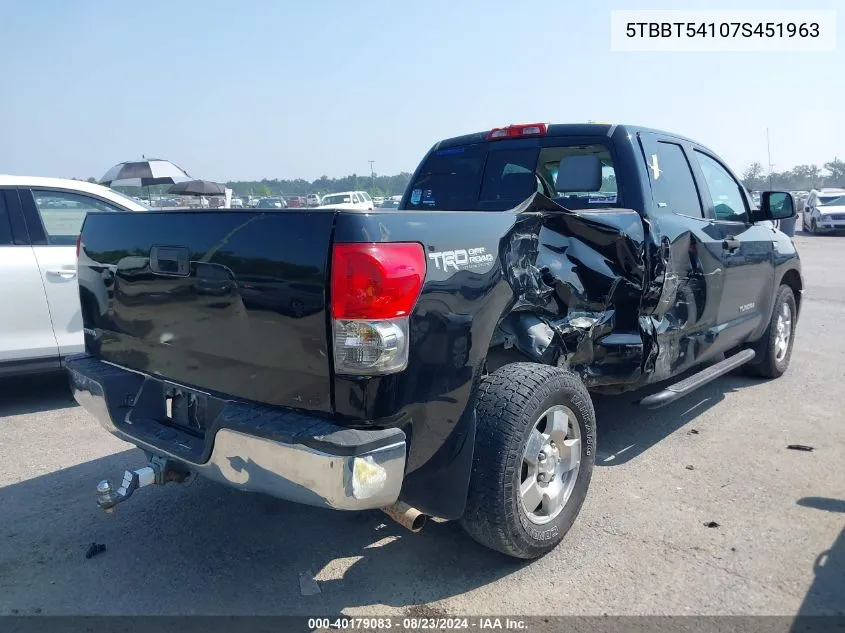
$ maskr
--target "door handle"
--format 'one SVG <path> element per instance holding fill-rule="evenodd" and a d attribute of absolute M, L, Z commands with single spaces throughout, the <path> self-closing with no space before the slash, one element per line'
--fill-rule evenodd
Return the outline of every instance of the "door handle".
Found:
<path fill-rule="evenodd" d="M 741 245 L 741 241 L 737 239 L 733 238 L 725 238 L 722 243 L 723 249 L 729 251 L 733 251 L 739 249 Z"/>
<path fill-rule="evenodd" d="M 56 276 L 65 279 L 74 279 L 77 275 L 77 271 L 73 270 L 65 269 L 48 269 L 46 272 L 50 275 Z"/>

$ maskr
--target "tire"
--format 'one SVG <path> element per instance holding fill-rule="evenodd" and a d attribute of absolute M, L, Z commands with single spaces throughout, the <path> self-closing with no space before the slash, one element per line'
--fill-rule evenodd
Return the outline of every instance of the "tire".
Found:
<path fill-rule="evenodd" d="M 817 233 L 817 224 L 815 218 L 811 218 L 811 223 L 810 230 L 811 234 L 816 235 Z"/>
<path fill-rule="evenodd" d="M 587 389 L 575 374 L 556 367 L 523 362 L 506 365 L 484 378 L 480 385 L 476 408 L 477 426 L 473 465 L 465 513 L 460 520 L 463 529 L 480 544 L 514 558 L 533 559 L 545 555 L 560 543 L 578 516 L 589 486 L 595 458 L 596 434 L 595 412 Z M 546 498 L 530 513 L 526 510 L 520 490 L 523 480 L 534 481 L 532 493 L 543 491 L 548 494 L 559 489 L 563 503 L 555 512 L 546 513 Z M 561 450 L 561 429 L 565 429 L 566 446 L 573 446 L 571 451 Z M 551 476 L 548 471 L 556 464 L 560 471 Z M 541 422 L 544 413 L 559 408 Z M 539 445 L 538 458 L 529 457 Z M 541 430 L 550 431 L 551 437 L 542 436 Z M 548 452 L 549 456 L 541 462 L 539 456 Z M 578 450 L 571 444 L 578 439 Z M 576 457 L 579 461 L 578 466 L 572 467 Z M 544 477 L 553 479 L 540 484 Z M 532 466 L 523 457 L 535 462 Z M 547 443 L 556 436 L 557 442 Z"/>
<path fill-rule="evenodd" d="M 778 378 L 785 373 L 789 365 L 795 336 L 797 321 L 797 314 L 795 298 L 792 289 L 786 285 L 781 285 L 776 296 L 770 322 L 763 336 L 756 347 L 758 358 L 748 365 L 748 373 L 765 378 Z M 780 345 L 778 321 L 781 315 L 785 315 L 784 306 L 789 309 L 789 332 L 784 353 Z"/>

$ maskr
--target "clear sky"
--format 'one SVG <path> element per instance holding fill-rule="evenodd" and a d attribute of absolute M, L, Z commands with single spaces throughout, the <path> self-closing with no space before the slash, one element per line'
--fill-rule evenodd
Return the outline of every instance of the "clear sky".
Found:
<path fill-rule="evenodd" d="M 369 159 L 381 175 L 412 169 L 436 139 L 517 122 L 574 122 L 594 120 L 663 128 L 695 138 L 721 154 L 739 172 L 754 159 L 766 165 L 766 127 L 770 132 L 774 170 L 845 156 L 845 4 L 840 0 L 687 0 L 589 0 L 507 0 L 319 0 L 147 0 L 143 2 L 90 0 L 0 0 L 0 79 L 0 173 L 99 178 L 112 164 L 144 155 L 172 160 L 196 177 L 218 180 L 335 176 L 369 172 Z M 838 9 L 838 50 L 834 53 L 611 53 L 610 10 L 643 8 Z"/>

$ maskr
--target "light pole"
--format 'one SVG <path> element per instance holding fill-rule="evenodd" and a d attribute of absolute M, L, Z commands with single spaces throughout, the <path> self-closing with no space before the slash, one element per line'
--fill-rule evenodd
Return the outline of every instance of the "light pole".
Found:
<path fill-rule="evenodd" d="M 772 191 L 772 178 L 773 164 L 771 161 L 771 155 L 769 135 L 769 129 L 766 127 L 767 150 L 768 156 L 769 178 L 768 176 L 769 184 L 769 190 Z"/>
<path fill-rule="evenodd" d="M 375 181 L 374 164 L 375 160 L 370 160 L 367 162 L 369 162 L 371 169 L 371 189 L 372 193 L 375 193 Z"/>

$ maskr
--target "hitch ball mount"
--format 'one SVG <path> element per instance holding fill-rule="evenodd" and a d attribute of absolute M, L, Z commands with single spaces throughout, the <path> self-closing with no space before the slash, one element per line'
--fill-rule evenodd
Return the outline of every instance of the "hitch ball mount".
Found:
<path fill-rule="evenodd" d="M 195 474 L 185 469 L 172 460 L 157 456 L 152 456 L 147 466 L 131 471 L 125 471 L 120 486 L 115 490 L 109 480 L 102 480 L 97 484 L 96 495 L 98 506 L 107 513 L 113 513 L 116 506 L 131 497 L 136 490 L 153 484 L 162 485 L 170 482 L 185 483 L 193 478 Z"/>

